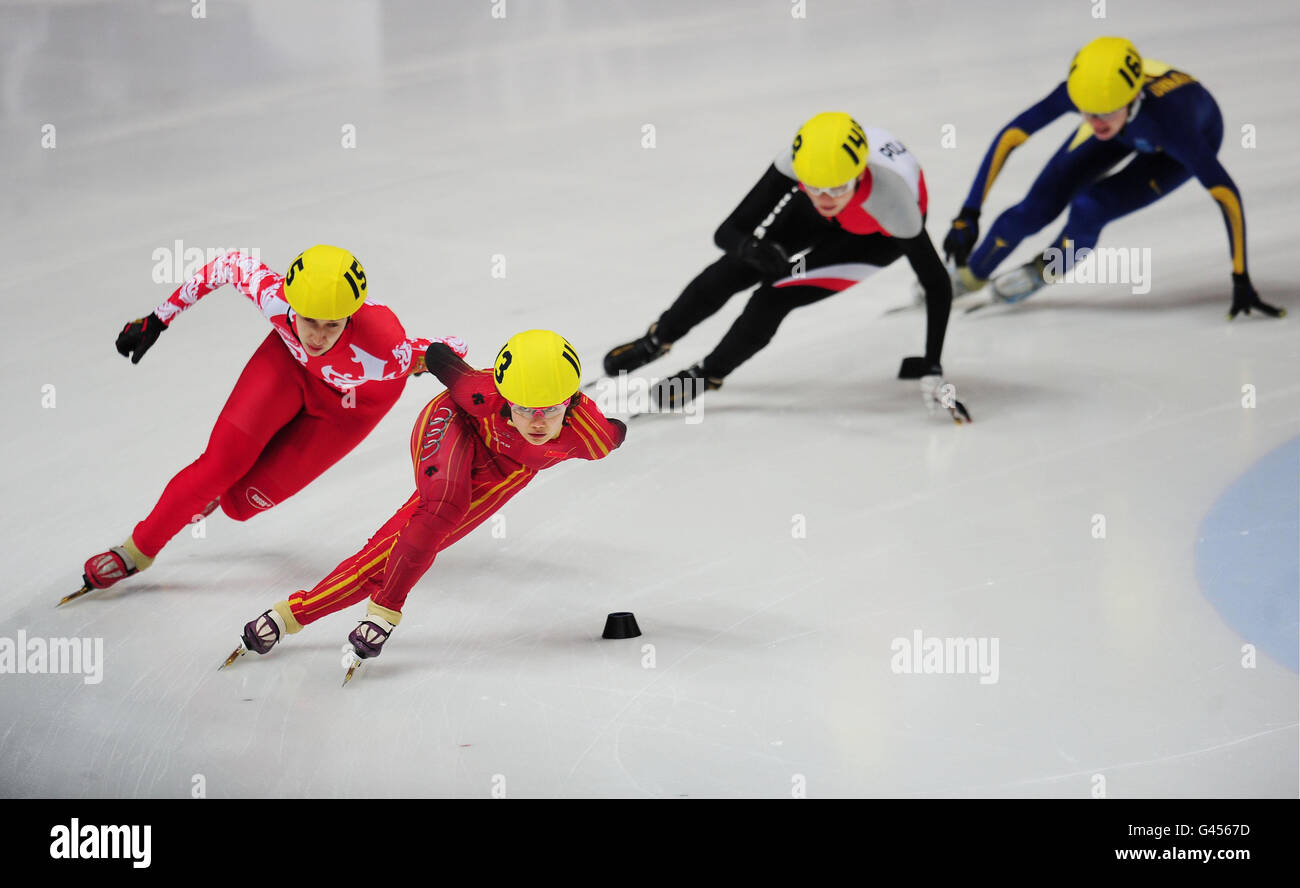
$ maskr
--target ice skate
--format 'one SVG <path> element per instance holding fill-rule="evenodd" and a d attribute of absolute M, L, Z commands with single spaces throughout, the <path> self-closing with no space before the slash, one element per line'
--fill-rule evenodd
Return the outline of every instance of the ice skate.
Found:
<path fill-rule="evenodd" d="M 153 558 L 143 555 L 129 538 L 120 546 L 114 547 L 87 560 L 83 567 L 83 585 L 81 589 L 62 598 L 56 607 L 70 602 L 92 591 L 106 589 L 123 579 L 149 567 L 153 562 Z"/>
<path fill-rule="evenodd" d="M 1011 304 L 1021 301 L 1046 286 L 1048 282 L 1045 277 L 1045 262 L 1039 257 L 1025 264 L 993 278 L 991 290 L 994 301 Z"/>
<path fill-rule="evenodd" d="M 723 378 L 706 375 L 702 362 L 695 364 L 683 371 L 660 380 L 654 385 L 650 393 L 650 403 L 660 411 L 670 411 L 683 406 L 705 391 L 719 389 L 723 383 Z"/>
<path fill-rule="evenodd" d="M 666 354 L 671 349 L 671 343 L 663 343 L 656 334 L 657 324 L 652 324 L 645 335 L 635 340 L 615 347 L 604 358 L 604 373 L 610 377 L 617 377 L 622 372 L 631 372 Z"/>
<path fill-rule="evenodd" d="M 376 606 L 372 603 L 366 620 L 362 621 L 348 636 L 348 644 L 344 646 L 343 666 L 347 669 L 343 682 L 345 688 L 365 660 L 379 656 L 386 642 L 397 624 L 389 621 L 380 612 L 392 615 L 395 621 L 401 618 L 399 614 Z"/>
<path fill-rule="evenodd" d="M 219 668 L 219 670 L 229 666 L 239 657 L 250 651 L 263 655 L 269 652 L 279 641 L 287 631 L 284 619 L 273 607 L 245 625 L 240 646 L 230 654 Z"/>

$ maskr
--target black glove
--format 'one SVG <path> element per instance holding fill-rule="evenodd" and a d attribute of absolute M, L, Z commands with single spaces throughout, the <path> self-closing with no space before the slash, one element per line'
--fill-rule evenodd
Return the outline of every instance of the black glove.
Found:
<path fill-rule="evenodd" d="M 979 210 L 963 207 L 958 216 L 953 219 L 950 229 L 942 244 L 946 260 L 953 259 L 958 266 L 967 265 L 970 254 L 978 242 L 979 228 L 978 224 Z"/>
<path fill-rule="evenodd" d="M 775 242 L 751 236 L 740 243 L 737 252 L 737 258 L 761 273 L 765 278 L 772 279 L 785 276 L 790 272 L 790 258 L 783 248 Z"/>
<path fill-rule="evenodd" d="M 1276 318 L 1286 317 L 1286 310 L 1277 308 L 1262 302 L 1250 282 L 1248 274 L 1244 273 L 1239 274 L 1233 273 L 1233 295 L 1232 304 L 1227 317 L 1231 321 L 1240 311 L 1248 315 L 1253 308 L 1264 314 Z"/>
<path fill-rule="evenodd" d="M 123 356 L 130 356 L 132 364 L 137 364 L 142 356 L 155 342 L 163 330 L 167 329 L 167 325 L 154 314 L 132 321 L 125 325 L 116 340 L 116 349 Z"/>

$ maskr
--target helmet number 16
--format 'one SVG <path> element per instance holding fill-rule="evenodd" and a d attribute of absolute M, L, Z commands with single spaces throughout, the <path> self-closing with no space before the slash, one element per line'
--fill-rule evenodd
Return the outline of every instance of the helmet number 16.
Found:
<path fill-rule="evenodd" d="M 1142 75 L 1142 66 L 1140 60 L 1136 59 L 1132 56 L 1126 54 L 1124 61 L 1124 66 L 1117 71 L 1131 89 L 1137 81 Z"/>

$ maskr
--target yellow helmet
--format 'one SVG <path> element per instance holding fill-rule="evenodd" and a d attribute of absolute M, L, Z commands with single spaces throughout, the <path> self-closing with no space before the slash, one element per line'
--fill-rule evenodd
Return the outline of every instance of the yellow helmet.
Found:
<path fill-rule="evenodd" d="M 494 378 L 498 392 L 510 403 L 529 408 L 543 408 L 558 405 L 576 393 L 581 383 L 582 372 L 578 354 L 570 343 L 557 333 L 547 330 L 529 330 L 513 335 L 499 352 L 494 363 Z"/>
<path fill-rule="evenodd" d="M 286 301 L 299 316 L 321 320 L 336 320 L 348 317 L 357 311 L 365 301 L 367 284 L 364 270 L 357 259 L 350 252 L 334 246 L 316 245 L 301 253 L 290 266 L 284 277 L 284 292 Z"/>
<path fill-rule="evenodd" d="M 1100 37 L 1085 45 L 1072 59 L 1067 78 L 1067 89 L 1070 99 L 1081 112 L 1100 115 L 1111 113 L 1127 106 L 1137 98 L 1143 84 L 1143 59 L 1131 41 L 1118 37 Z"/>
<path fill-rule="evenodd" d="M 795 174 L 803 184 L 816 188 L 830 188 L 846 184 L 861 175 L 867 165 L 868 142 L 862 127 L 849 114 L 842 112 L 825 112 L 815 116 L 803 124 L 795 135 L 792 146 L 792 158 Z"/>

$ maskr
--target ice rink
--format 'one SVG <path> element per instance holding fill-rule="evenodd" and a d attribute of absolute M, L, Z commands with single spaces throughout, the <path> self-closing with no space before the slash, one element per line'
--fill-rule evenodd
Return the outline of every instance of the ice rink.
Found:
<path fill-rule="evenodd" d="M 1088 2 L 582 2 L 373 0 L 50 2 L 0 4 L 0 240 L 5 244 L 4 307 L 0 639 L 102 639 L 98 674 L 0 674 L 0 797 L 215 797 L 1296 797 L 1298 790 L 1297 588 L 1300 583 L 1300 352 L 1294 279 L 1300 99 L 1292 86 L 1300 9 L 1288 0 L 1211 3 Z M 717 253 L 711 235 L 808 116 L 835 109 L 897 134 L 925 167 L 931 237 L 940 243 L 997 129 L 1059 84 L 1076 49 L 1100 34 L 1119 34 L 1205 83 L 1225 113 L 1222 161 L 1244 196 L 1251 275 L 1260 295 L 1294 317 L 1224 319 L 1232 294 L 1227 238 L 1217 205 L 1196 181 L 1105 230 L 1101 244 L 1150 251 L 1150 292 L 1124 284 L 1058 284 L 1019 306 L 952 314 L 943 367 L 976 421 L 964 427 L 925 411 L 915 382 L 895 379 L 900 358 L 923 351 L 924 315 L 884 312 L 908 301 L 914 276 L 904 260 L 840 295 L 792 313 L 771 345 L 704 397 L 701 423 L 664 415 L 633 420 L 625 445 L 603 462 L 572 462 L 544 473 L 490 522 L 442 555 L 412 593 L 386 652 L 343 690 L 340 649 L 363 607 L 329 616 L 262 656 L 216 671 L 248 619 L 323 577 L 388 518 L 413 489 L 407 441 L 418 411 L 442 387 L 421 375 L 366 442 L 299 495 L 242 525 L 219 513 L 177 536 L 147 572 L 56 610 L 89 556 L 125 539 L 175 472 L 197 457 L 239 372 L 270 327 L 231 287 L 202 299 L 134 366 L 113 350 L 118 330 L 168 297 L 196 252 L 252 248 L 277 271 L 313 243 L 341 244 L 364 261 L 372 295 L 394 309 L 412 336 L 462 335 L 483 368 L 514 331 L 555 328 L 577 345 L 592 378 L 607 348 L 640 334 Z M 985 203 L 984 226 L 1018 199 L 1079 118 L 1068 116 L 1013 153 Z M 929 639 L 984 644 L 983 671 L 901 672 L 911 646 Z M 640 376 L 672 374 L 708 354 L 744 305 L 741 294 Z M 606 613 L 635 611 L 642 638 L 602 640 Z M 1022 262 L 1059 231 L 1059 220 L 1020 246 Z"/>

